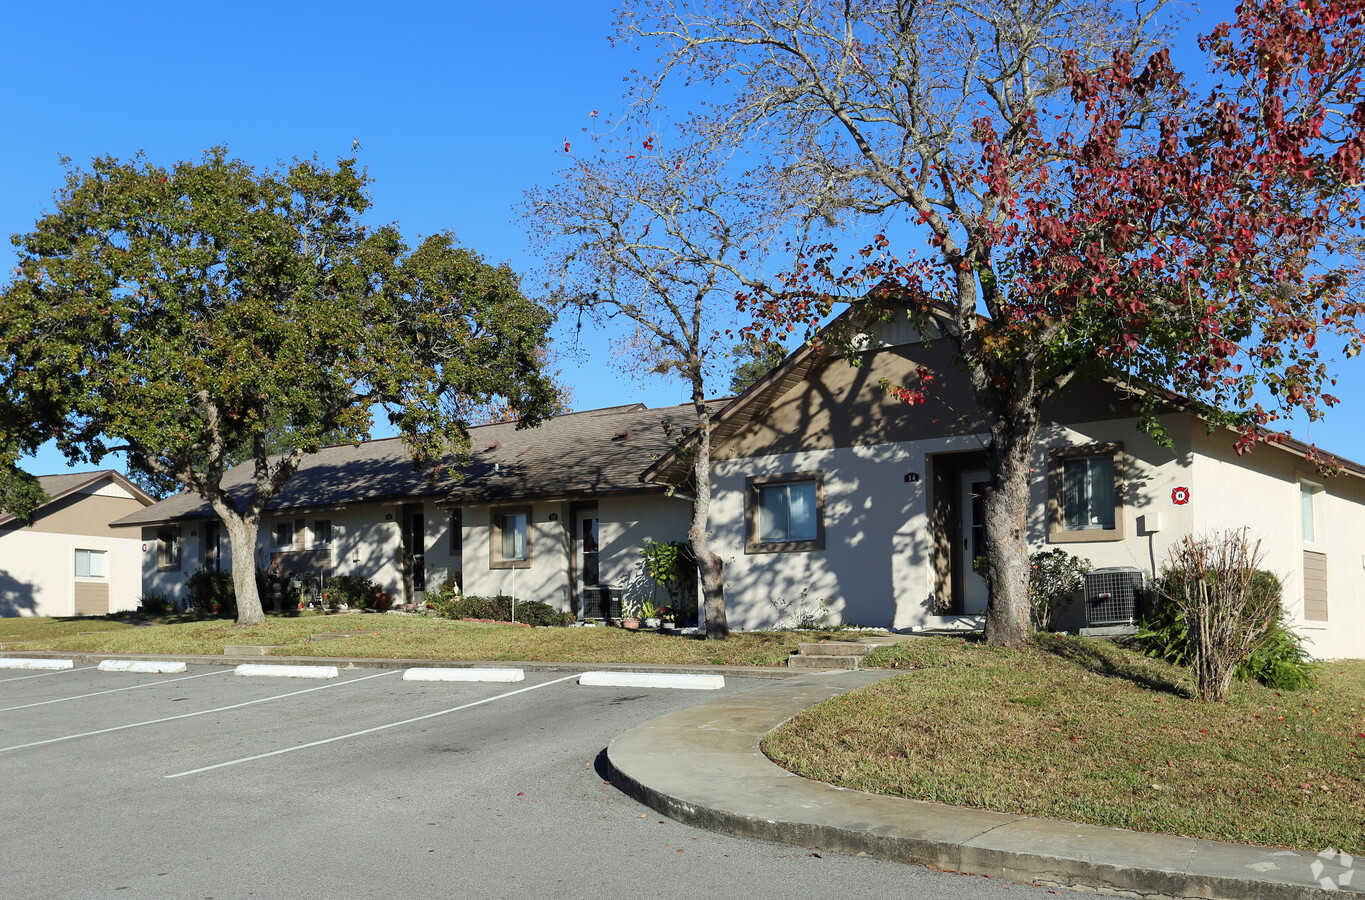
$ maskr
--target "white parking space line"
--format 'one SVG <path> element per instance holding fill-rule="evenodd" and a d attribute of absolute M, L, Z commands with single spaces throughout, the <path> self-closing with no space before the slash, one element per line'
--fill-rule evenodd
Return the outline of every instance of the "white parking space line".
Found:
<path fill-rule="evenodd" d="M 398 670 L 394 670 L 286 693 L 207 710 L 123 725 L 1 748 L 0 753 L 40 746 L 130 729 L 227 711 L 322 690 L 348 685 L 375 678 L 396 674 Z"/>
<path fill-rule="evenodd" d="M 579 676 L 574 674 L 465 704 L 457 707 L 428 714 L 355 732 L 212 765 L 174 774 L 163 776 L 168 779 L 172 779 L 200 773 L 323 745 L 343 740 L 362 736 L 446 715 L 570 680 Z"/>
<path fill-rule="evenodd" d="M 179 678 L 169 679 L 78 695 L 37 702 L 5 708 L 0 708 L 0 713 L 92 697 L 142 688 L 158 686 L 175 682 L 223 674 L 227 674 L 227 670 L 206 673 Z"/>
<path fill-rule="evenodd" d="M 93 666 L 44 672 L 38 674 L 19 676 L 11 678 L 0 679 L 0 683 L 19 680 L 24 680 L 34 678 L 46 677 L 54 675 L 59 675 L 70 674 L 74 672 L 87 671 L 98 668 Z"/>

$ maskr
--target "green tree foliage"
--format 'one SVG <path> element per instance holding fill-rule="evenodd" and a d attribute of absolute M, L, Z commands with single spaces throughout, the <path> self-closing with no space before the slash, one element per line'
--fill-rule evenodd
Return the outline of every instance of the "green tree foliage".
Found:
<path fill-rule="evenodd" d="M 130 468 L 184 485 L 208 500 L 229 533 L 241 624 L 263 618 L 252 561 L 260 515 L 307 455 L 329 440 L 363 441 L 370 435 L 377 409 L 405 436 L 417 466 L 467 454 L 466 411 L 505 397 L 529 426 L 552 409 L 556 387 L 542 372 L 538 351 L 551 315 L 522 296 L 516 276 L 438 233 L 410 249 L 394 225 L 371 228 L 358 221 L 369 206 L 367 175 L 349 158 L 333 167 L 302 159 L 279 171 L 257 171 L 215 147 L 198 160 L 163 169 L 144 159 L 97 158 L 88 171 L 72 166 L 52 208 L 29 233 L 14 237 L 19 267 L 0 300 L 0 499 L 14 512 L 31 513 L 33 498 L 15 462 L 51 438 L 70 461 L 96 463 L 109 453 L 125 452 Z M 237 458 L 254 466 L 249 490 L 231 493 L 222 487 L 224 473 Z"/>
<path fill-rule="evenodd" d="M 740 394 L 783 361 L 787 354 L 786 347 L 779 342 L 763 339 L 756 334 L 751 334 L 732 349 L 732 355 L 737 361 L 729 386 L 730 392 L 734 395 Z"/>

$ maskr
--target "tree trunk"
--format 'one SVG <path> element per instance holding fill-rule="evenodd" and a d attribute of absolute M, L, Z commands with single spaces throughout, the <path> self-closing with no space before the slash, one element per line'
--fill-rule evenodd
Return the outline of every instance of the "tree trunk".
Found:
<path fill-rule="evenodd" d="M 1015 647 L 1022 645 L 1033 634 L 1028 591 L 1029 572 L 1028 519 L 1031 503 L 1030 486 L 1031 464 L 1038 427 L 1037 403 L 1014 403 L 1010 415 L 997 417 L 991 424 L 991 443 L 988 449 L 990 475 L 983 504 L 987 567 L 985 575 L 989 596 L 985 629 L 986 642 L 996 646 Z"/>
<path fill-rule="evenodd" d="M 257 585 L 255 550 L 259 527 L 259 516 L 244 516 L 215 503 L 215 508 L 229 538 L 232 572 L 237 608 L 237 626 L 247 626 L 261 623 L 265 619 Z"/>
<path fill-rule="evenodd" d="M 722 558 L 710 550 L 708 525 L 711 496 L 710 467 L 711 438 L 709 416 L 700 384 L 694 383 L 693 399 L 698 413 L 699 435 L 693 469 L 695 485 L 689 540 L 697 565 L 703 598 L 706 639 L 711 640 L 725 639 L 729 634 L 724 595 L 724 564 Z"/>

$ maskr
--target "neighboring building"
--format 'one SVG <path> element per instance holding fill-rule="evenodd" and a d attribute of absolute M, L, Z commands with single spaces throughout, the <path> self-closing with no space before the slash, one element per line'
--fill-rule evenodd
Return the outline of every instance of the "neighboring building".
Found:
<path fill-rule="evenodd" d="M 511 423 L 472 427 L 472 460 L 456 480 L 448 469 L 429 475 L 414 470 L 403 443 L 397 438 L 330 447 L 305 458 L 296 474 L 270 505 L 255 551 L 256 564 L 285 574 L 358 575 L 374 580 L 399 603 L 419 602 L 426 587 L 455 576 L 468 594 L 492 595 L 502 592 L 594 616 L 599 613 L 603 585 L 639 584 L 640 545 L 646 536 L 665 540 L 685 533 L 691 504 L 666 497 L 666 487 L 641 483 L 640 473 L 688 431 L 689 407 L 652 410 L 637 404 L 558 416 L 535 429 L 519 430 Z M 205 500 L 184 492 L 121 521 L 139 527 L 144 541 L 158 550 L 144 557 L 144 589 L 183 598 L 185 581 L 196 568 L 230 569 L 228 540 Z M 250 486 L 251 465 L 234 467 L 224 478 L 229 490 L 244 497 Z"/>
<path fill-rule="evenodd" d="M 153 499 L 118 472 L 107 471 L 41 476 L 37 480 L 49 499 L 36 511 L 32 525 L 22 525 L 11 515 L 0 510 L 0 616 L 51 616 L 96 615 L 137 609 L 142 587 L 140 528 L 111 526 L 111 522 L 151 505 Z"/>
<path fill-rule="evenodd" d="M 714 420 L 712 546 L 725 561 L 727 609 L 731 626 L 750 630 L 826 608 L 833 621 L 897 628 L 975 625 L 985 607 L 985 586 L 971 568 L 983 537 L 976 501 L 985 478 L 984 429 L 945 340 L 927 346 L 903 323 L 881 327 L 868 340 L 860 368 L 803 347 L 737 398 L 719 405 Z M 405 602 L 419 599 L 424 581 L 457 571 L 467 594 L 508 593 L 593 617 L 609 611 L 607 593 L 648 595 L 653 589 L 642 573 L 641 550 L 646 540 L 684 540 L 690 515 L 689 462 L 678 441 L 695 423 L 689 406 L 652 410 L 636 405 L 569 414 L 522 432 L 507 424 L 471 428 L 473 459 L 460 481 L 431 481 L 413 471 L 398 440 L 329 448 L 307 460 L 270 509 L 257 552 L 259 564 L 365 575 Z M 1230 432 L 1210 432 L 1199 417 L 1175 405 L 1161 418 L 1174 444 L 1167 450 L 1138 430 L 1134 398 L 1116 383 L 1092 382 L 1074 386 L 1047 406 L 1035 456 L 1030 541 L 1037 550 L 1056 545 L 1101 567 L 1128 566 L 1154 576 L 1179 537 L 1247 526 L 1284 584 L 1286 609 L 1318 657 L 1365 657 L 1365 590 L 1360 571 L 1365 523 L 1365 468 L 1347 463 L 1343 475 L 1324 480 L 1292 442 L 1237 456 Z M 196 565 L 226 565 L 227 550 L 205 502 L 182 494 L 120 521 L 144 527 L 143 539 L 160 550 L 145 558 L 144 588 L 176 593 Z M 911 407 L 888 396 L 880 383 L 906 383 L 922 365 L 938 376 L 928 403 Z M 242 491 L 248 484 L 240 467 L 229 475 Z"/>

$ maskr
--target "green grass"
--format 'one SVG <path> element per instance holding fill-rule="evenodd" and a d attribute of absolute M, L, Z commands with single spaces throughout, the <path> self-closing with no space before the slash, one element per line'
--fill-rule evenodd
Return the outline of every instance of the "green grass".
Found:
<path fill-rule="evenodd" d="M 72 636 L 82 631 L 112 631 L 134 627 L 129 623 L 102 617 L 55 618 L 46 617 L 18 617 L 0 619 L 0 643 L 18 641 L 41 641 Z"/>
<path fill-rule="evenodd" d="M 797 774 L 856 789 L 970 807 L 1153 832 L 1318 851 L 1327 847 L 1365 855 L 1365 661 L 1330 663 L 1320 667 L 1320 689 L 1298 693 L 1273 691 L 1256 684 L 1235 685 L 1228 703 L 1207 705 L 1190 699 L 1185 672 L 1104 642 L 1043 636 L 1028 650 L 1008 651 L 952 639 L 919 639 L 874 652 L 868 663 L 909 670 L 905 676 L 872 685 L 815 706 L 775 731 L 763 743 L 768 756 Z"/>
<path fill-rule="evenodd" d="M 105 619 L 0 619 L 0 641 L 40 639 L 40 643 L 24 644 L 22 650 L 81 653 L 222 654 L 227 644 L 276 644 L 271 655 L 470 660 L 696 665 L 782 666 L 800 641 L 817 640 L 830 635 L 822 633 L 736 633 L 723 642 L 709 642 L 695 637 L 629 632 L 616 628 L 534 628 L 482 622 L 453 621 L 415 616 L 359 615 L 306 615 L 283 617 L 269 616 L 263 625 L 242 629 L 223 619 L 170 619 L 151 627 L 137 627 Z M 312 641 L 311 634 L 350 631 L 373 632 L 325 641 Z M 91 631 L 104 628 L 99 635 L 76 635 L 76 631 Z"/>

